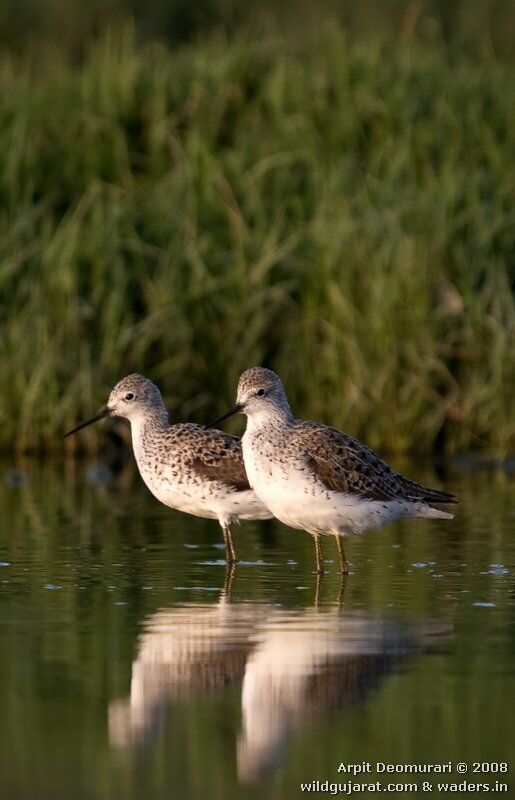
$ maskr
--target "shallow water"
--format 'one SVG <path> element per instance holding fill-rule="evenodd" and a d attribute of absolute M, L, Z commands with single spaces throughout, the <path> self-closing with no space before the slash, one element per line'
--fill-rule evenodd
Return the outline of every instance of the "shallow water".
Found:
<path fill-rule="evenodd" d="M 336 772 L 340 763 L 372 762 L 367 780 L 388 779 L 374 772 L 376 762 L 427 763 L 508 761 L 515 748 L 513 709 L 515 630 L 515 478 L 500 471 L 450 472 L 449 485 L 463 500 L 455 521 L 404 521 L 345 543 L 352 574 L 344 586 L 336 570 L 336 549 L 331 539 L 324 542 L 327 574 L 319 582 L 314 574 L 311 537 L 274 523 L 248 523 L 234 531 L 242 561 L 233 572 L 226 570 L 220 530 L 215 522 L 191 518 L 164 508 L 149 495 L 130 466 L 115 476 L 103 465 L 80 463 L 57 467 L 29 464 L 15 470 L 4 464 L 0 473 L 0 797 L 11 800 L 128 799 L 303 797 L 300 784 L 316 780 L 344 783 L 350 776 Z M 436 477 L 413 464 L 411 476 L 438 484 Z M 469 773 L 469 780 L 493 782 L 506 776 Z M 395 776 L 394 781 L 428 779 L 428 775 Z"/>

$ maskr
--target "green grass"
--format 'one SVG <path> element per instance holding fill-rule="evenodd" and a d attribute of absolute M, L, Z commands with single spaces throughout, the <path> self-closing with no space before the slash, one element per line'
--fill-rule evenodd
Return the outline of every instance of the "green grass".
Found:
<path fill-rule="evenodd" d="M 61 450 L 63 429 L 96 411 L 117 379 L 135 369 L 153 378 L 163 389 L 174 419 L 209 420 L 233 400 L 239 371 L 262 362 L 282 374 L 296 413 L 342 427 L 380 449 L 391 451 L 482 448 L 505 452 L 514 447 L 515 325 L 513 235 L 514 67 L 487 50 L 474 56 L 439 40 L 348 39 L 336 22 L 312 40 L 258 40 L 242 33 L 228 41 L 214 35 L 175 49 L 136 43 L 130 27 L 107 36 L 77 64 L 43 54 L 31 61 L 3 55 L 0 64 L 0 379 L 0 448 Z M 80 447 L 96 449 L 103 434 L 101 428 L 80 437 Z"/>

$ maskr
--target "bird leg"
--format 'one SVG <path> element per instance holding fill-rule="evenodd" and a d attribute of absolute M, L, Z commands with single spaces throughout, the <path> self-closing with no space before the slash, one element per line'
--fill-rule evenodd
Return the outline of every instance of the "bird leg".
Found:
<path fill-rule="evenodd" d="M 226 551 L 226 558 L 229 563 L 234 563 L 240 561 L 234 544 L 229 526 L 222 526 L 223 532 Z"/>
<path fill-rule="evenodd" d="M 324 567 L 322 558 L 322 554 L 320 540 L 320 535 L 316 533 L 313 535 L 315 543 L 316 567 L 316 572 L 320 574 L 324 573 Z"/>
<path fill-rule="evenodd" d="M 347 576 L 349 571 L 347 562 L 342 544 L 340 534 L 334 533 L 335 537 L 338 551 L 342 575 Z"/>

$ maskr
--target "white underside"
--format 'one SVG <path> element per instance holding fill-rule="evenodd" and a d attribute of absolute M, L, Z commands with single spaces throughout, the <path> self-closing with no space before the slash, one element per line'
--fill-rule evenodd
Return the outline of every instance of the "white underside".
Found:
<path fill-rule="evenodd" d="M 357 534 L 404 517 L 452 518 L 452 514 L 434 508 L 425 503 L 406 500 L 375 501 L 363 499 L 355 495 L 331 491 L 306 479 L 306 474 L 289 465 L 286 473 L 284 463 L 274 464 L 272 460 L 257 459 L 247 435 L 243 436 L 243 451 L 246 469 L 250 484 L 260 499 L 280 521 L 289 526 L 316 534 Z"/>
<path fill-rule="evenodd" d="M 150 490 L 158 500 L 167 506 L 192 515 L 207 518 L 218 519 L 222 526 L 227 526 L 234 522 L 253 519 L 266 519 L 272 516 L 270 512 L 252 490 L 227 493 L 211 494 L 195 486 L 179 490 L 166 481 L 161 482 L 147 481 L 144 475 L 141 475 Z"/>
<path fill-rule="evenodd" d="M 258 491 L 261 499 L 278 519 L 291 527 L 305 530 L 312 533 L 329 534 L 358 534 L 370 529 L 404 517 L 449 518 L 453 516 L 424 504 L 401 500 L 387 501 L 377 501 L 361 500 L 351 496 L 331 491 L 318 496 L 290 490 L 284 493 L 279 487 L 260 485 Z"/>
<path fill-rule="evenodd" d="M 260 519 L 267 519 L 272 516 L 270 512 L 263 504 L 252 490 L 244 491 L 226 491 L 220 485 L 210 481 L 196 482 L 183 480 L 180 484 L 175 480 L 170 470 L 164 469 L 160 476 L 156 476 L 152 471 L 145 469 L 144 465 L 138 462 L 140 474 L 148 488 L 157 499 L 168 507 L 199 517 L 217 519 L 224 528 L 233 523 L 241 520 Z"/>

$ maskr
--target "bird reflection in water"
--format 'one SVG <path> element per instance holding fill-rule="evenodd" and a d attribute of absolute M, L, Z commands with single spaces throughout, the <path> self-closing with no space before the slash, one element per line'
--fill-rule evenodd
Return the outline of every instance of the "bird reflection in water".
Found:
<path fill-rule="evenodd" d="M 132 666 L 130 698 L 111 702 L 109 709 L 110 742 L 119 746 L 141 745 L 150 742 L 164 720 L 167 708 L 175 702 L 201 692 L 220 693 L 230 685 L 241 683 L 242 724 L 237 743 L 237 766 L 241 782 L 254 782 L 268 775 L 281 760 L 289 735 L 315 715 L 346 708 L 364 701 L 388 674 L 395 672 L 406 658 L 439 647 L 449 639 L 449 625 L 419 619 L 411 625 L 368 615 L 348 612 L 337 606 L 288 609 L 261 603 L 231 603 L 224 591 L 218 604 L 180 606 L 162 610 L 149 618 L 139 640 L 138 654 Z"/>

